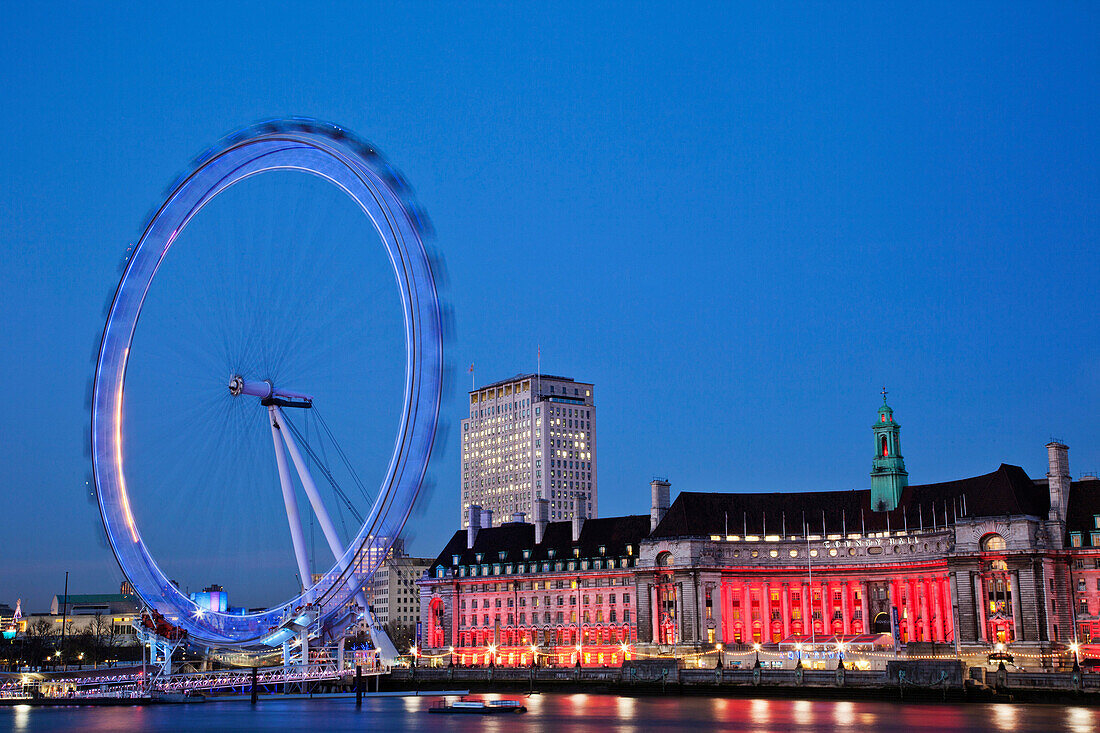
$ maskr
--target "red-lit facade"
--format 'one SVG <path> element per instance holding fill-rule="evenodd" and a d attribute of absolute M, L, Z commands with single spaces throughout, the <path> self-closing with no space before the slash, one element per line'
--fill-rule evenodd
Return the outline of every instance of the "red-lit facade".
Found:
<path fill-rule="evenodd" d="M 851 642 L 890 646 L 889 655 L 983 655 L 997 651 L 1015 655 L 1019 664 L 1049 664 L 1073 650 L 1100 660 L 1100 481 L 1069 479 L 1067 447 L 1056 440 L 1048 444 L 1048 476 L 1034 481 L 1022 468 L 1004 464 L 984 475 L 936 484 L 909 485 L 892 410 L 883 403 L 877 423 L 871 490 L 756 494 L 681 492 L 670 505 L 667 481 L 653 481 L 651 515 L 544 524 L 542 529 L 518 522 L 470 534 L 457 532 L 420 583 L 425 653 L 438 663 L 530 665 L 534 649 L 540 665 L 617 665 L 632 657 L 671 656 L 733 663 L 756 647 L 779 655 L 784 646 L 831 643 L 838 649 Z"/>
<path fill-rule="evenodd" d="M 634 570 L 638 547 L 648 529 L 648 517 L 623 517 L 575 522 L 579 529 L 574 540 L 573 522 L 547 522 L 537 543 L 535 525 L 518 523 L 457 533 L 419 583 L 422 602 L 422 654 L 437 664 L 530 666 L 536 656 L 539 666 L 617 666 L 630 657 L 637 638 Z"/>

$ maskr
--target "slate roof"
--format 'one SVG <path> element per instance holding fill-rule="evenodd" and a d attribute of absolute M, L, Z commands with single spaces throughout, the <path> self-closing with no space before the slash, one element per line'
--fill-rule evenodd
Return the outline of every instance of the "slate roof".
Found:
<path fill-rule="evenodd" d="M 873 512 L 871 506 L 870 490 L 764 493 L 715 493 L 681 492 L 651 537 L 695 537 L 726 534 L 743 535 L 782 534 L 802 534 L 803 516 L 812 533 L 824 531 L 828 534 L 892 530 L 944 524 L 945 510 L 950 521 L 963 514 L 963 503 L 969 516 L 1031 515 L 1045 518 L 1049 511 L 1049 494 L 1046 488 L 1035 484 L 1021 467 L 1002 464 L 997 470 L 981 476 L 941 483 L 909 486 L 903 491 L 898 508 L 890 512 Z"/>
<path fill-rule="evenodd" d="M 1100 515 L 1100 480 L 1092 479 L 1071 482 L 1070 496 L 1067 507 L 1067 516 L 1066 525 L 1067 531 L 1078 531 L 1083 533 L 1083 542 L 1086 546 L 1091 545 L 1091 531 L 1099 531 L 1095 525 L 1094 516 Z"/>
<path fill-rule="evenodd" d="M 599 547 L 604 545 L 606 557 L 621 557 L 627 554 L 626 545 L 636 545 L 649 534 L 650 520 L 648 515 L 588 519 L 583 523 L 579 543 L 572 542 L 572 521 L 551 522 L 546 527 L 542 543 L 535 545 L 535 526 L 529 523 L 506 523 L 497 527 L 483 528 L 478 531 L 473 548 L 467 548 L 467 530 L 458 530 L 432 564 L 449 568 L 453 566 L 453 555 L 459 555 L 459 565 L 479 564 L 475 556 L 482 554 L 481 564 L 503 562 L 512 563 L 524 561 L 522 550 L 531 550 L 529 562 L 549 559 L 549 551 L 554 549 L 555 559 L 569 559 L 574 557 L 573 549 L 579 546 L 581 558 L 600 557 Z M 498 555 L 502 550 L 506 553 L 502 561 Z"/>

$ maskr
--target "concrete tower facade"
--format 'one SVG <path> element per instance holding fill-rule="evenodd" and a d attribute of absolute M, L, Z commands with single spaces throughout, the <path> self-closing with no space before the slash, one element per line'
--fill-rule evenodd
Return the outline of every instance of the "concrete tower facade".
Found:
<path fill-rule="evenodd" d="M 469 416 L 462 421 L 460 523 L 467 527 L 469 506 L 476 505 L 503 521 L 523 520 L 533 514 L 538 499 L 546 499 L 547 522 L 573 519 L 576 499 L 583 498 L 585 518 L 598 518 L 598 503 L 596 421 L 593 385 L 554 375 L 524 374 L 469 391 Z"/>

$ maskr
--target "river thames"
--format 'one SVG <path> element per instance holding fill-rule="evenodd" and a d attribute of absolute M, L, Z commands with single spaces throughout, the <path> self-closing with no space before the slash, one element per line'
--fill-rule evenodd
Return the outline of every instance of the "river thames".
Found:
<path fill-rule="evenodd" d="M 209 702 L 200 704 L 117 708 L 12 708 L 0 710 L 0 728 L 21 731 L 265 731 L 288 730 L 358 731 L 365 730 L 398 731 L 483 731 L 506 733 L 517 731 L 598 731 L 711 730 L 769 732 L 792 731 L 873 731 L 877 733 L 933 731 L 1071 731 L 1075 733 L 1098 730 L 1100 711 L 1083 707 L 1024 704 L 955 704 L 825 701 L 691 697 L 624 697 L 584 694 L 545 694 L 528 697 L 504 696 L 523 700 L 529 711 L 526 715 L 499 714 L 494 716 L 430 715 L 427 711 L 436 698 L 367 698 L 358 711 L 353 699 L 263 700 L 254 709 L 246 702 Z"/>

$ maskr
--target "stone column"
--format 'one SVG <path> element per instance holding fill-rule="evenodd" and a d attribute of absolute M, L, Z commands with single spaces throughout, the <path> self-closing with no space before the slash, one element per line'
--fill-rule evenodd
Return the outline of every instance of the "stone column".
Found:
<path fill-rule="evenodd" d="M 928 579 L 922 577 L 919 582 L 920 596 L 920 602 L 922 641 L 932 641 L 930 617 L 929 612 L 928 595 L 930 588 Z"/>
<path fill-rule="evenodd" d="M 1013 641 L 1020 638 L 1023 627 L 1021 620 L 1018 571 L 1013 570 L 1008 575 L 1011 594 L 1011 613 L 1013 621 Z"/>
<path fill-rule="evenodd" d="M 723 583 L 719 575 L 718 582 L 710 587 L 711 603 L 715 633 L 715 640 L 719 642 L 725 642 L 725 617 L 724 606 L 721 604 Z M 700 640 L 704 641 L 707 639 L 705 630 L 704 635 Z M 709 629 L 709 623 L 705 623 L 704 627 Z"/>
<path fill-rule="evenodd" d="M 958 629 L 955 622 L 958 605 L 957 594 L 957 580 L 954 573 L 949 573 L 945 580 L 945 590 L 944 594 L 945 602 L 945 641 L 951 641 L 953 642 L 957 640 Z"/>
<path fill-rule="evenodd" d="M 659 630 L 661 610 L 661 601 L 658 584 L 648 585 L 648 595 L 650 600 L 651 616 L 651 641 L 655 644 L 660 641 L 660 634 Z"/>
<path fill-rule="evenodd" d="M 916 594 L 917 594 L 917 580 L 914 578 L 908 578 L 907 583 L 908 588 L 906 594 L 907 642 L 917 641 L 917 627 L 918 605 Z"/>
<path fill-rule="evenodd" d="M 821 586 L 821 603 L 823 619 L 823 634 L 827 636 L 832 634 L 831 615 L 831 607 L 832 603 L 829 594 L 828 581 L 822 581 Z"/>
<path fill-rule="evenodd" d="M 941 602 L 941 596 L 943 588 L 942 578 L 934 577 L 929 582 L 929 588 L 932 594 L 935 621 L 933 629 L 933 640 L 937 642 L 942 642 L 946 641 L 944 620 L 943 615 L 943 605 Z"/>
<path fill-rule="evenodd" d="M 842 602 L 842 630 L 844 635 L 851 635 L 851 627 L 849 605 L 849 598 L 850 590 L 848 581 L 841 582 Z"/>
<path fill-rule="evenodd" d="M 862 622 L 861 627 L 863 633 L 870 633 L 872 621 L 869 610 L 869 584 L 865 581 L 860 581 L 861 604 Z"/>
<path fill-rule="evenodd" d="M 732 640 L 732 630 L 730 625 L 731 615 L 727 613 L 728 606 L 727 605 L 728 600 L 727 583 L 726 579 L 721 579 L 719 587 L 719 605 L 721 616 L 720 627 L 720 641 L 724 644 L 729 644 Z"/>
<path fill-rule="evenodd" d="M 766 579 L 763 584 L 760 594 L 760 642 L 766 644 L 771 642 L 771 584 Z"/>
<path fill-rule="evenodd" d="M 748 580 L 742 582 L 742 615 L 743 643 L 752 643 L 752 631 L 753 627 L 752 623 L 751 604 L 751 592 Z"/>
<path fill-rule="evenodd" d="M 979 626 L 978 633 L 978 640 L 982 642 L 988 642 L 986 618 L 986 595 L 984 587 L 984 582 L 979 574 L 971 573 L 973 587 L 977 603 L 977 617 Z"/>
<path fill-rule="evenodd" d="M 800 601 L 802 621 L 802 631 L 803 635 L 809 635 L 808 633 L 812 627 L 812 593 L 810 584 L 806 581 L 802 581 L 802 591 Z"/>
<path fill-rule="evenodd" d="M 676 626 L 676 643 L 682 643 L 685 639 L 684 631 L 685 627 L 684 620 L 684 609 L 685 607 L 683 595 L 683 582 L 673 583 L 675 598 Z"/>
<path fill-rule="evenodd" d="M 789 601 L 789 583 L 783 582 L 781 586 L 781 612 L 783 623 L 783 638 L 790 637 L 791 631 Z"/>
<path fill-rule="evenodd" d="M 893 620 L 894 610 L 897 607 L 898 619 L 898 627 L 896 628 L 897 636 L 900 640 L 902 619 L 900 618 L 901 614 L 899 587 L 899 582 L 895 579 L 891 579 L 888 585 L 889 594 L 888 605 L 888 617 L 891 623 L 892 630 L 894 630 Z"/>

